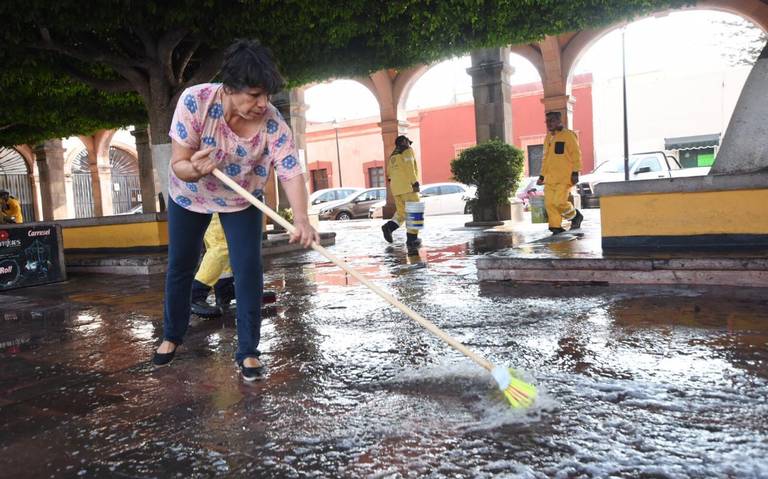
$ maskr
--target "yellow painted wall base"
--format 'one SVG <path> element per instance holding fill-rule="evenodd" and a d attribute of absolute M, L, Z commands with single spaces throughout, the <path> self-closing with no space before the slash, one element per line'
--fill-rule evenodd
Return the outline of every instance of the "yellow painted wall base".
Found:
<path fill-rule="evenodd" d="M 168 247 L 168 240 L 167 221 L 153 221 L 137 223 L 80 226 L 64 226 L 62 230 L 65 250 L 76 250 L 131 249 Z"/>
<path fill-rule="evenodd" d="M 600 198 L 602 237 L 606 237 L 716 235 L 768 235 L 768 189 L 746 189 L 742 190 L 633 194 L 604 196 Z"/>

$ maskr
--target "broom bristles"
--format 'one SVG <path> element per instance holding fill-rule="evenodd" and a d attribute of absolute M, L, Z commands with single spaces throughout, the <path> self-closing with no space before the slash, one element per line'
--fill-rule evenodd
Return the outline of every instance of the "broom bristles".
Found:
<path fill-rule="evenodd" d="M 525 382 L 518 377 L 516 377 L 516 371 L 510 368 L 509 371 L 510 376 L 508 386 L 502 391 L 512 408 L 528 408 L 533 404 L 537 394 L 536 387 Z"/>

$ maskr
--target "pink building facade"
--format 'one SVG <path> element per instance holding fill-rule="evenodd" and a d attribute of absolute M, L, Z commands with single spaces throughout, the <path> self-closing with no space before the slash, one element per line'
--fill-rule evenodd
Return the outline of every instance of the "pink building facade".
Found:
<path fill-rule="evenodd" d="M 335 126 L 330 123 L 307 123 L 307 167 L 312 191 L 328 187 L 349 186 L 365 187 L 384 186 L 384 163 L 385 155 L 379 123 L 374 117 L 342 122 Z M 421 183 L 451 181 L 450 163 L 464 149 L 476 144 L 473 102 L 469 102 L 408 112 L 408 135 L 414 142 L 413 146 L 420 163 Z M 534 176 L 539 174 L 543 141 L 546 134 L 544 119 L 543 91 L 540 83 L 513 86 L 511 93 L 513 142 L 525 155 L 525 176 Z M 573 80 L 574 116 L 574 129 L 579 138 L 582 151 L 583 172 L 590 172 L 594 166 L 592 93 L 592 74 L 577 75 Z"/>

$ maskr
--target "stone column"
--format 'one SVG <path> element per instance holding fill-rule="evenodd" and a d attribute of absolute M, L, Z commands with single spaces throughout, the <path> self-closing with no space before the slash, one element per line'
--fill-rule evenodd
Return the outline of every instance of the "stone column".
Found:
<path fill-rule="evenodd" d="M 97 188 L 96 183 L 93 183 L 94 199 L 94 204 L 98 204 L 99 212 L 94 216 L 108 216 L 114 214 L 113 199 L 113 187 L 111 166 L 109 156 L 109 146 L 116 130 L 100 130 L 93 135 L 93 157 L 89 156 L 91 173 L 92 178 L 98 177 L 98 183 L 99 197 L 97 202 L 96 192 Z"/>
<path fill-rule="evenodd" d="M 67 218 L 66 192 L 64 186 L 64 150 L 60 139 L 46 141 L 42 144 L 37 145 L 34 150 L 39 173 L 43 220 L 48 221 Z"/>
<path fill-rule="evenodd" d="M 408 125 L 406 122 L 402 122 L 396 119 L 390 119 L 388 120 L 383 120 L 379 123 L 382 133 L 382 139 L 384 147 L 384 154 L 385 158 L 384 165 L 384 173 L 386 179 L 388 171 L 388 158 L 394 150 L 396 137 L 402 134 L 406 134 Z M 394 197 L 391 193 L 389 186 L 389 182 L 386 182 L 387 194 L 387 202 L 383 209 L 383 219 L 391 218 L 395 212 Z"/>
<path fill-rule="evenodd" d="M 154 213 L 158 212 L 155 178 L 152 160 L 152 155 L 149 142 L 149 134 L 146 125 L 138 125 L 131 133 L 135 138 L 139 166 L 139 170 L 142 200 L 142 207 L 143 213 Z"/>
<path fill-rule="evenodd" d="M 98 161 L 98 151 L 97 142 L 94 135 L 90 136 L 79 136 L 81 142 L 85 145 L 87 153 L 88 165 L 91 178 L 93 209 L 93 217 L 99 217 L 104 216 L 104 211 L 102 203 L 103 192 L 102 177 L 99 170 Z M 70 194 L 72 194 L 70 185 Z"/>
<path fill-rule="evenodd" d="M 113 188 L 111 167 L 99 163 L 96 167 L 96 173 L 99 178 L 99 186 L 100 194 L 99 203 L 101 207 L 101 213 L 96 215 L 108 216 L 114 214 L 113 198 L 112 194 Z M 94 184 L 94 201 L 96 201 L 95 193 L 96 187 Z M 92 176 L 93 178 L 93 166 L 91 166 Z"/>
<path fill-rule="evenodd" d="M 306 122 L 305 113 L 307 109 L 304 99 L 304 89 L 293 89 L 288 91 L 283 91 L 273 97 L 272 102 L 279 111 L 292 130 L 294 139 L 300 158 L 304 158 L 305 162 L 302 166 L 307 172 L 305 155 L 306 149 Z M 277 180 L 277 206 L 288 205 L 288 200 L 283 189 Z M 309 180 L 309 175 L 305 175 L 305 185 Z"/>
<path fill-rule="evenodd" d="M 766 44 L 750 73 L 739 97 L 715 161 L 709 174 L 731 174 L 750 173 L 768 169 L 768 127 L 765 120 L 768 113 L 768 96 L 766 92 L 768 88 L 768 44 Z"/>
<path fill-rule="evenodd" d="M 541 100 L 545 107 L 545 113 L 554 112 L 560 112 L 563 124 L 567 128 L 573 130 L 573 107 L 576 99 L 570 95 L 557 95 L 559 96 L 546 97 Z M 544 118 L 542 118 L 540 122 L 544 122 Z"/>
<path fill-rule="evenodd" d="M 466 72 L 472 77 L 476 130 L 476 140 L 478 144 L 494 138 L 512 145 L 512 117 L 509 78 L 513 71 L 508 62 L 508 48 L 490 48 L 471 51 L 472 66 Z"/>

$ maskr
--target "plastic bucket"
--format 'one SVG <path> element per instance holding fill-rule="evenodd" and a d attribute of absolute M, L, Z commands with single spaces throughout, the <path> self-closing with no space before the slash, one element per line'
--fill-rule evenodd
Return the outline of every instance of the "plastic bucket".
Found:
<path fill-rule="evenodd" d="M 425 204 L 422 202 L 405 202 L 406 229 L 422 230 L 424 226 L 424 214 Z"/>
<path fill-rule="evenodd" d="M 531 196 L 529 198 L 532 223 L 548 223 L 548 218 L 545 206 L 545 201 L 544 196 Z"/>

